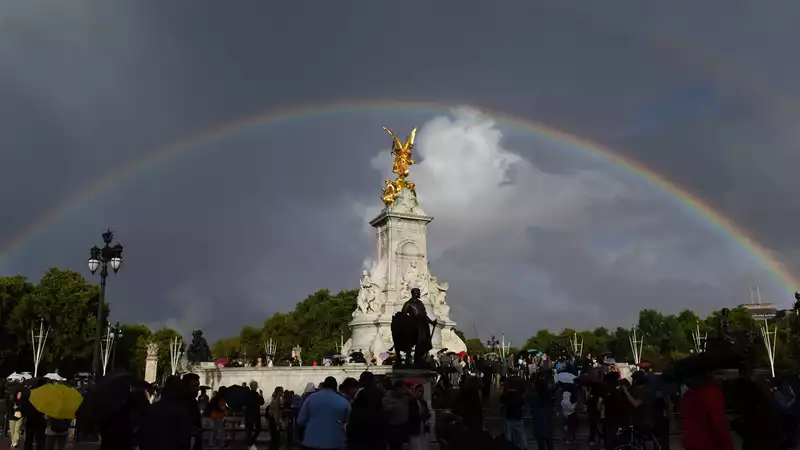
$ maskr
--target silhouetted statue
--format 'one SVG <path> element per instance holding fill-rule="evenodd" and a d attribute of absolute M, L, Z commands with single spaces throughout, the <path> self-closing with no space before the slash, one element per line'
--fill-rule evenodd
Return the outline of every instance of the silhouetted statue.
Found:
<path fill-rule="evenodd" d="M 399 367 L 408 365 L 412 348 L 414 353 L 413 366 L 421 368 L 426 366 L 426 358 L 432 347 L 432 332 L 430 325 L 435 327 L 438 323 L 428 317 L 425 306 L 420 299 L 420 292 L 419 288 L 412 288 L 411 293 L 411 298 L 403 304 L 402 310 L 393 316 L 391 327 L 394 345 L 397 356 L 395 366 Z"/>
<path fill-rule="evenodd" d="M 192 363 L 208 362 L 212 360 L 210 349 L 200 329 L 193 332 L 193 339 L 186 353 L 188 361 Z"/>
<path fill-rule="evenodd" d="M 719 324 L 719 337 L 723 342 L 727 343 L 731 347 L 735 345 L 736 341 L 734 337 L 733 332 L 731 321 L 729 315 L 730 311 L 726 308 L 723 308 L 720 313 Z"/>

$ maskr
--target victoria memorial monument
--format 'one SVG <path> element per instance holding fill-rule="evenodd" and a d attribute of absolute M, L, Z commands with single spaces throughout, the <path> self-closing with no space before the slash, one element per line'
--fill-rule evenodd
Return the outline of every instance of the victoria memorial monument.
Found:
<path fill-rule="evenodd" d="M 394 159 L 392 172 L 397 176 L 395 180 L 386 180 L 382 198 L 385 208 L 369 223 L 375 230 L 376 243 L 374 263 L 371 270 L 362 270 L 356 310 L 350 323 L 351 337 L 343 346 L 342 353 L 346 355 L 356 350 L 377 357 L 393 348 L 391 325 L 392 317 L 411 296 L 411 289 L 420 289 L 420 298 L 426 307 L 429 317 L 437 323 L 431 334 L 431 343 L 434 352 L 444 348 L 456 352 L 466 351 L 466 344 L 454 333 L 456 324 L 450 317 L 450 309 L 446 299 L 449 285 L 431 274 L 428 261 L 427 228 L 434 218 L 426 214 L 418 202 L 414 183 L 408 180 L 409 166 L 414 163 L 411 157 L 416 131 L 412 131 L 404 143 L 391 130 L 384 128 L 393 138 L 392 152 Z"/>

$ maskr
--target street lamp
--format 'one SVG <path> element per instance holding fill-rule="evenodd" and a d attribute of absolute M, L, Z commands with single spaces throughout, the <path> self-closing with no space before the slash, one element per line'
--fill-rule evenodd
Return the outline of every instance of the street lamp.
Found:
<path fill-rule="evenodd" d="M 93 355 L 93 374 L 96 380 L 98 374 L 102 372 L 101 361 L 101 342 L 103 338 L 103 309 L 105 302 L 105 297 L 106 279 L 108 275 L 108 266 L 110 265 L 115 274 L 122 265 L 122 255 L 123 247 L 118 243 L 113 246 L 110 245 L 114 236 L 113 231 L 109 230 L 101 235 L 105 245 L 102 249 L 95 246 L 90 249 L 90 257 L 88 261 L 88 267 L 93 275 L 100 268 L 100 286 L 98 307 L 96 319 L 96 331 Z"/>

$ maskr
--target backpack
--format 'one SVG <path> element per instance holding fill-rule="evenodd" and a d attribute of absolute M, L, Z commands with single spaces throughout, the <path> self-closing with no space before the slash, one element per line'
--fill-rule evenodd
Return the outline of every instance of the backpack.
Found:
<path fill-rule="evenodd" d="M 52 419 L 52 418 L 48 420 L 48 427 L 52 432 L 60 434 L 68 432 L 71 424 L 71 419 Z"/>

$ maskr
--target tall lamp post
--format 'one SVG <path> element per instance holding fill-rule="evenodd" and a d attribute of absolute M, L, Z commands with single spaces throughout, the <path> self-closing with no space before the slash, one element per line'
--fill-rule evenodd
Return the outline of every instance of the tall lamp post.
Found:
<path fill-rule="evenodd" d="M 108 275 L 108 266 L 110 265 L 115 274 L 122 265 L 122 255 L 123 247 L 118 243 L 113 246 L 110 245 L 114 236 L 113 231 L 109 230 L 101 235 L 105 245 L 102 249 L 95 246 L 90 249 L 90 257 L 88 261 L 88 267 L 93 275 L 100 268 L 100 286 L 98 307 L 96 319 L 96 330 L 93 354 L 93 375 L 95 379 L 102 372 L 101 359 L 101 344 L 103 337 L 103 324 L 104 320 L 103 313 L 105 298 L 106 279 Z"/>

